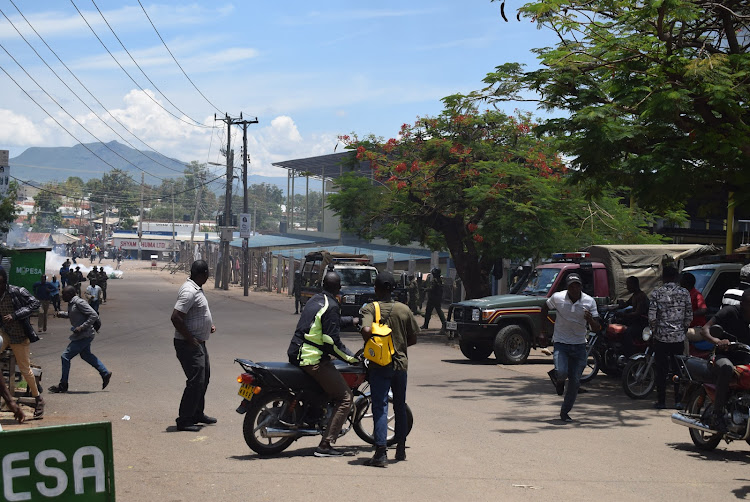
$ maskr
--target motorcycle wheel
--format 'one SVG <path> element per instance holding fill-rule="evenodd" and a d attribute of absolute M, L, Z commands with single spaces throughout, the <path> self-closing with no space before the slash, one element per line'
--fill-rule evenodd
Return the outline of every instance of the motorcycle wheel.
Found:
<path fill-rule="evenodd" d="M 360 418 L 355 421 L 353 428 L 356 434 L 364 441 L 369 444 L 374 445 L 375 441 L 372 431 L 373 423 L 373 415 L 371 407 L 371 400 L 369 396 L 358 400 L 354 405 L 358 407 L 356 416 Z M 390 395 L 388 399 L 389 404 L 388 427 L 387 445 L 391 446 L 396 443 L 395 430 L 395 417 L 392 406 L 392 398 Z M 408 404 L 406 405 L 407 417 L 407 437 L 411 430 L 413 425 L 413 414 Z M 363 422 L 366 418 L 371 432 L 366 431 Z"/>
<path fill-rule="evenodd" d="M 243 424 L 243 433 L 246 444 L 257 453 L 264 456 L 278 454 L 290 446 L 295 441 L 295 437 L 279 437 L 267 438 L 263 436 L 266 427 L 275 425 L 282 427 L 277 423 L 281 420 L 287 423 L 297 423 L 297 413 L 296 408 L 291 408 L 291 397 L 287 394 L 268 394 L 254 397 L 250 403 Z"/>
<path fill-rule="evenodd" d="M 693 417 L 699 417 L 704 424 L 711 415 L 713 406 L 711 400 L 702 387 L 692 395 L 686 407 L 686 412 Z M 702 450 L 707 451 L 714 450 L 718 445 L 722 438 L 722 434 L 713 434 L 691 428 L 689 431 L 691 438 L 696 447 Z"/>
<path fill-rule="evenodd" d="M 655 386 L 656 379 L 653 364 L 646 370 L 648 359 L 642 358 L 643 359 L 632 360 L 628 361 L 623 371 L 622 378 L 622 386 L 625 393 L 632 399 L 644 399 L 651 393 Z"/>
<path fill-rule="evenodd" d="M 587 362 L 580 379 L 582 383 L 588 382 L 594 378 L 598 374 L 600 367 L 600 356 L 596 350 L 592 350 L 588 356 Z"/>

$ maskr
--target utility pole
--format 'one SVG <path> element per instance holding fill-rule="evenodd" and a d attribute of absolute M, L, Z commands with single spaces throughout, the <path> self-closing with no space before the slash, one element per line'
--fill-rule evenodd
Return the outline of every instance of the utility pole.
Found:
<path fill-rule="evenodd" d="M 106 245 L 106 239 L 107 235 L 106 231 L 107 223 L 107 195 L 105 195 L 104 198 L 104 207 L 102 223 L 102 233 L 103 239 Z"/>
<path fill-rule="evenodd" d="M 174 189 L 174 184 L 172 184 L 171 196 L 172 200 L 172 261 L 176 261 L 176 246 L 175 225 L 175 212 Z"/>
<path fill-rule="evenodd" d="M 144 172 L 141 176 L 140 210 L 138 230 L 138 248 L 137 252 L 138 260 L 142 260 L 142 226 L 144 215 Z"/>

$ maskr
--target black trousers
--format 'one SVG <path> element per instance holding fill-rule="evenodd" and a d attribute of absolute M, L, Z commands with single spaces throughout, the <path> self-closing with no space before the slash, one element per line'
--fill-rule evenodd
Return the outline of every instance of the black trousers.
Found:
<path fill-rule="evenodd" d="M 671 365 L 675 363 L 674 355 L 684 354 L 684 342 L 666 343 L 667 342 L 654 341 L 654 365 L 658 402 L 664 404 L 666 397 L 666 379 Z M 679 393 L 679 385 L 674 384 L 675 396 L 675 401 L 679 400 L 678 391 Z"/>
<path fill-rule="evenodd" d="M 194 346 L 184 340 L 173 339 L 177 357 L 187 378 L 179 409 L 179 415 L 176 421 L 178 426 L 191 425 L 204 416 L 205 398 L 206 391 L 209 383 L 210 371 L 209 355 L 207 351 L 206 344 L 202 342 Z"/>

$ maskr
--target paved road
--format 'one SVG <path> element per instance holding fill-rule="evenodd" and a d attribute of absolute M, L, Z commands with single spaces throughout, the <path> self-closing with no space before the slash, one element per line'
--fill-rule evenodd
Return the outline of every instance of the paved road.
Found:
<path fill-rule="evenodd" d="M 303 438 L 277 458 L 258 458 L 244 443 L 241 432 L 242 417 L 236 414 L 239 366 L 232 362 L 236 356 L 258 360 L 282 360 L 297 317 L 291 314 L 292 301 L 279 295 L 255 293 L 243 299 L 240 287 L 227 292 L 206 290 L 218 330 L 208 344 L 213 367 L 206 411 L 219 419 L 218 425 L 205 427 L 200 433 L 174 432 L 174 420 L 184 380 L 173 350 L 170 315 L 181 278 L 147 270 L 130 270 L 122 281 L 109 281 L 110 302 L 102 307 L 103 330 L 93 344 L 93 350 L 115 374 L 110 385 L 104 392 L 97 372 L 80 360 L 73 361 L 69 394 L 47 396 L 47 417 L 20 428 L 110 419 L 113 425 L 117 497 L 121 501 L 259 500 L 321 500 L 325 498 L 364 500 L 602 500 L 724 500 L 747 497 L 750 492 L 750 447 L 743 442 L 720 446 L 715 453 L 701 454 L 692 447 L 687 429 L 671 424 L 668 410 L 651 410 L 651 401 L 637 402 L 625 397 L 615 380 L 597 377 L 570 414 L 579 421 L 565 426 L 557 420 L 560 402 L 546 376 L 551 358 L 534 353 L 528 365 L 514 367 L 469 363 L 457 349 L 435 334 L 424 336 L 410 352 L 409 402 L 416 421 L 408 442 L 408 460 L 382 469 L 365 468 L 362 463 L 372 452 L 353 432 L 338 443 L 357 452 L 353 458 L 319 459 L 311 456 L 318 439 Z M 57 382 L 60 366 L 59 355 L 67 342 L 67 320 L 54 319 L 44 340 L 34 345 L 33 359 L 44 367 L 44 387 Z M 15 428 L 5 412 L 0 421 L 5 429 Z M 351 348 L 357 345 L 357 337 L 350 333 L 344 337 Z"/>

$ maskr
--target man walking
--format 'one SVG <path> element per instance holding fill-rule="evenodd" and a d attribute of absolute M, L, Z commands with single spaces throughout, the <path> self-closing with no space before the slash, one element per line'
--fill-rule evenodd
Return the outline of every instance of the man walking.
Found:
<path fill-rule="evenodd" d="M 176 420 L 177 430 L 181 431 L 198 432 L 202 428 L 197 424 L 215 424 L 218 419 L 205 415 L 205 396 L 210 377 L 210 363 L 206 343 L 212 333 L 216 331 L 207 300 L 202 289 L 209 276 L 209 265 L 203 260 L 196 260 L 191 266 L 190 276 L 178 291 L 178 298 L 171 316 L 171 321 L 175 329 L 174 338 L 174 345 L 177 357 L 187 378 L 179 409 L 179 415 Z"/>
<path fill-rule="evenodd" d="M 443 283 L 441 277 L 441 272 L 439 268 L 434 268 L 431 273 L 432 277 L 428 292 L 426 309 L 422 329 L 428 329 L 429 321 L 431 317 L 432 310 L 434 309 L 442 324 L 440 329 L 445 330 L 446 321 L 445 316 L 442 310 Z"/>
<path fill-rule="evenodd" d="M 408 305 L 413 315 L 418 315 L 418 310 L 417 305 L 419 300 L 420 290 L 419 285 L 415 276 L 409 276 L 408 295 Z"/>
<path fill-rule="evenodd" d="M 677 284 L 678 272 L 674 267 L 665 267 L 662 274 L 663 285 L 653 290 L 650 297 L 649 316 L 649 324 L 653 333 L 654 364 L 657 393 L 657 401 L 653 406 L 658 409 L 666 408 L 666 379 L 670 363 L 674 361 L 674 356 L 683 353 L 686 332 L 691 323 L 693 316 L 690 294 L 687 290 Z M 675 401 L 680 400 L 677 394 L 679 385 L 675 383 Z"/>
<path fill-rule="evenodd" d="M 62 375 L 58 385 L 49 387 L 49 391 L 53 393 L 64 393 L 68 391 L 68 385 L 71 360 L 77 355 L 98 371 L 102 379 L 102 389 L 106 388 L 110 381 L 112 374 L 106 367 L 91 351 L 91 345 L 96 334 L 94 326 L 99 317 L 92 307 L 84 300 L 77 295 L 73 286 L 66 286 L 63 290 L 62 297 L 64 301 L 68 303 L 68 312 L 57 313 L 62 317 L 67 317 L 72 325 L 70 338 L 70 342 L 61 356 L 62 366 Z"/>
<path fill-rule="evenodd" d="M 107 303 L 107 289 L 108 275 L 104 270 L 102 266 L 100 266 L 99 271 L 97 276 L 98 278 L 97 284 L 101 287 L 102 291 L 102 299 L 101 303 Z"/>
<path fill-rule="evenodd" d="M 342 342 L 339 335 L 341 325 L 355 324 L 358 319 L 350 317 L 340 318 L 340 308 L 337 297 L 341 287 L 340 276 L 336 272 L 328 271 L 323 280 L 323 291 L 314 296 L 305 304 L 287 352 L 290 363 L 301 367 L 303 371 L 315 379 L 334 403 L 333 412 L 328 421 L 324 435 L 314 453 L 315 457 L 337 457 L 345 454 L 332 446 L 339 436 L 340 431 L 350 412 L 353 400 L 353 394 L 340 372 L 335 368 L 331 360 L 331 355 L 352 364 L 359 362 Z"/>
<path fill-rule="evenodd" d="M 299 270 L 295 270 L 294 275 L 293 287 L 292 294 L 294 295 L 295 303 L 295 314 L 299 314 L 299 310 L 301 305 L 301 273 Z"/>
<path fill-rule="evenodd" d="M 38 317 L 38 329 L 43 332 L 47 332 L 47 322 L 49 305 L 52 298 L 53 287 L 46 280 L 46 275 L 41 275 L 40 281 L 36 282 L 32 287 L 35 296 L 40 302 L 42 310 Z"/>
<path fill-rule="evenodd" d="M 92 279 L 89 286 L 86 289 L 85 295 L 88 302 L 91 307 L 95 310 L 97 314 L 99 313 L 98 309 L 100 304 L 102 292 L 101 288 L 99 287 L 96 279 Z"/>
<path fill-rule="evenodd" d="M 582 292 L 582 284 L 580 276 L 576 274 L 570 274 L 566 279 L 567 290 L 554 293 L 542 307 L 541 315 L 544 323 L 549 325 L 547 318 L 549 310 L 556 310 L 553 334 L 554 351 L 553 356 L 555 369 L 549 373 L 556 385 L 558 395 L 565 393 L 560 413 L 560 419 L 564 422 L 573 422 L 569 414 L 573 406 L 580 388 L 580 378 L 587 361 L 586 346 L 586 335 L 589 329 L 597 332 L 601 327 L 598 320 L 598 313 L 595 301 L 592 297 Z M 567 390 L 565 388 L 566 376 L 568 380 Z M 546 331 L 546 326 L 542 331 Z"/>
<path fill-rule="evenodd" d="M 419 331 L 418 325 L 409 307 L 392 299 L 391 295 L 396 283 L 391 272 L 384 271 L 377 275 L 374 286 L 381 317 L 381 324 L 387 324 L 391 329 L 391 335 L 395 350 L 391 364 L 387 366 L 369 365 L 369 379 L 371 391 L 374 426 L 375 452 L 373 457 L 367 461 L 367 465 L 382 467 L 387 466 L 388 394 L 392 390 L 395 419 L 396 454 L 395 461 L 406 461 L 405 443 L 408 430 L 406 403 L 407 371 L 408 362 L 407 347 L 416 344 Z M 360 311 L 362 318 L 361 335 L 366 342 L 372 335 L 372 327 L 375 317 L 375 307 L 372 302 L 364 305 Z"/>

